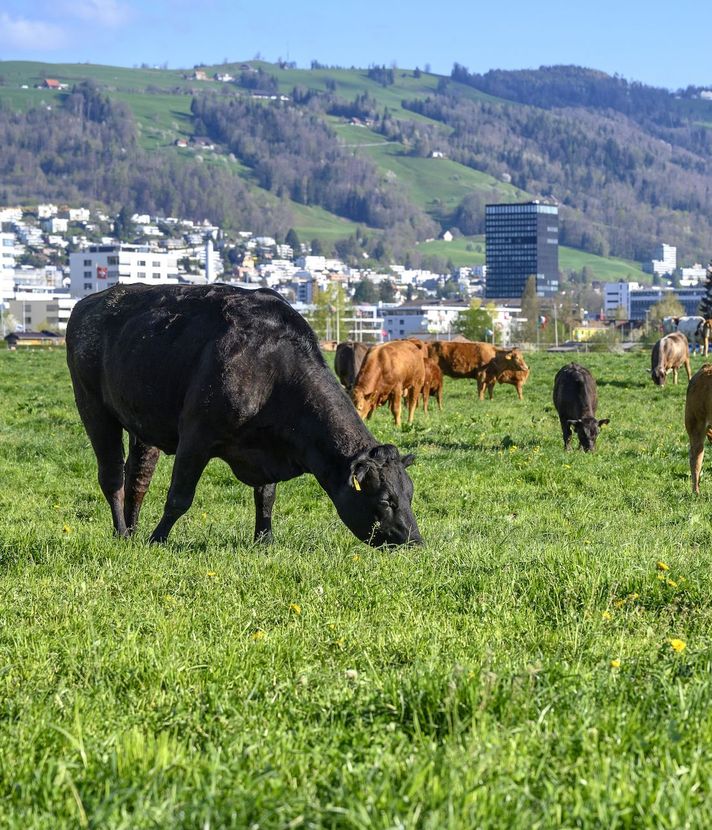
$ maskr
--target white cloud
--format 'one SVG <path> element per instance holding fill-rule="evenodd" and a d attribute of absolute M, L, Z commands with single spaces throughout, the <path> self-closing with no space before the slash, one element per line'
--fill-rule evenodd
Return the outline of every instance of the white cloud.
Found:
<path fill-rule="evenodd" d="M 0 12 L 0 45 L 6 48 L 30 49 L 34 51 L 45 51 L 59 48 L 65 45 L 67 38 L 64 29 L 58 25 L 38 20 L 33 20 L 26 18 L 15 18 L 4 12 Z"/>
<path fill-rule="evenodd" d="M 117 0 L 73 0 L 62 4 L 66 14 L 90 23 L 109 28 L 119 27 L 129 21 L 132 15 L 132 10 L 128 5 Z"/>

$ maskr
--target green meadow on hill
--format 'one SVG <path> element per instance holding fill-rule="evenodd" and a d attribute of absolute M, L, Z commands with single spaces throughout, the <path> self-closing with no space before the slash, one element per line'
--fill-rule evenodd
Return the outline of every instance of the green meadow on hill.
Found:
<path fill-rule="evenodd" d="M 190 512 L 178 522 L 167 545 L 149 547 L 145 542 L 160 514 L 170 474 L 170 459 L 162 459 L 145 503 L 138 538 L 129 542 L 112 539 L 109 512 L 97 486 L 95 460 L 74 406 L 63 350 L 0 354 L 0 828 L 295 827 L 386 828 L 555 827 L 704 828 L 712 823 L 712 708 L 711 475 L 703 475 L 701 497 L 691 498 L 683 417 L 685 384 L 655 388 L 648 377 L 649 353 L 578 355 L 599 381 L 599 418 L 609 417 L 594 454 L 565 452 L 550 395 L 554 374 L 570 357 L 533 353 L 522 403 L 511 386 L 497 386 L 494 401 L 478 402 L 472 382 L 446 380 L 443 412 L 418 410 L 413 428 L 396 429 L 384 408 L 368 424 L 378 439 L 415 454 L 413 506 L 426 544 L 418 549 L 374 550 L 352 538 L 312 476 L 280 484 L 274 514 L 275 545 L 252 545 L 253 496 L 219 461 L 209 464 Z"/>

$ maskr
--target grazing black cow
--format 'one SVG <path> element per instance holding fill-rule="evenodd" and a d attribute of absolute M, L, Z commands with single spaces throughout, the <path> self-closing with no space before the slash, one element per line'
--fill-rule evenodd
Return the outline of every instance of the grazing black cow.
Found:
<path fill-rule="evenodd" d="M 151 536 L 152 543 L 165 540 L 177 519 L 190 508 L 199 478 L 211 457 L 224 459 L 239 480 L 253 487 L 256 511 L 255 540 L 269 541 L 276 483 L 310 471 L 334 502 L 341 519 L 358 538 L 374 546 L 422 541 L 411 508 L 413 485 L 405 469 L 413 460 L 412 456 L 401 457 L 393 445 L 377 445 L 324 361 L 312 329 L 278 294 L 266 288 L 252 291 L 226 286 L 117 286 L 79 301 L 67 325 L 67 356 L 77 407 L 97 457 L 100 486 L 111 508 L 115 533 L 126 537 L 135 531 L 142 501 L 151 479 L 160 451 L 176 455 L 164 514 Z M 129 455 L 124 464 L 122 430 L 129 432 Z"/>
<path fill-rule="evenodd" d="M 553 400 L 559 416 L 562 430 L 565 450 L 570 449 L 572 426 L 579 438 L 581 448 L 586 452 L 595 450 L 596 440 L 602 426 L 610 423 L 610 419 L 597 420 L 595 416 L 597 405 L 597 389 L 595 379 L 585 367 L 572 362 L 558 371 L 554 381 Z"/>
<path fill-rule="evenodd" d="M 353 388 L 355 381 L 367 352 L 370 347 L 366 344 L 361 342 L 347 341 L 338 344 L 335 355 L 334 369 L 342 385 L 349 391 Z"/>

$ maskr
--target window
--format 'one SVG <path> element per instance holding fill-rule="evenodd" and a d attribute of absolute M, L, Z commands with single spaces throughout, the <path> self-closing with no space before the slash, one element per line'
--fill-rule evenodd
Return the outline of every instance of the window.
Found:
<path fill-rule="evenodd" d="M 118 265 L 119 261 L 119 260 L 118 256 L 109 256 L 107 259 L 107 264 L 110 265 Z"/>
<path fill-rule="evenodd" d="M 144 260 L 139 260 L 137 264 L 138 264 L 139 267 L 143 266 L 144 268 L 146 265 L 146 261 Z"/>
<path fill-rule="evenodd" d="M 155 280 L 159 280 L 161 277 L 160 273 L 155 273 L 155 272 L 152 274 L 152 278 Z"/>
<path fill-rule="evenodd" d="M 138 272 L 137 276 L 139 277 L 137 278 L 145 278 L 146 276 L 146 272 L 144 271 L 142 272 Z"/>
<path fill-rule="evenodd" d="M 89 283 L 85 282 L 84 285 L 84 290 L 87 291 L 91 291 L 93 286 L 92 287 L 92 283 Z"/>
<path fill-rule="evenodd" d="M 85 266 L 91 266 L 92 264 L 92 260 L 90 259 L 84 259 L 83 264 Z"/>
<path fill-rule="evenodd" d="M 152 266 L 155 268 L 160 268 L 161 264 L 161 262 L 159 261 L 152 261 Z"/>
<path fill-rule="evenodd" d="M 84 271 L 84 273 L 83 275 L 85 279 L 90 279 L 92 276 L 92 272 L 90 271 Z"/>

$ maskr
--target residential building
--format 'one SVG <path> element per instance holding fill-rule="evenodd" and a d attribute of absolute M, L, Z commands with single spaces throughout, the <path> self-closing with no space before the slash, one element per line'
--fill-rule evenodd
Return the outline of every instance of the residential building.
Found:
<path fill-rule="evenodd" d="M 461 302 L 442 303 L 438 302 L 431 303 L 416 301 L 396 306 L 383 306 L 381 310 L 383 321 L 384 337 L 389 340 L 404 339 L 412 336 L 435 335 L 448 339 L 454 332 L 454 325 L 460 312 L 468 308 L 468 304 Z"/>
<path fill-rule="evenodd" d="M 544 295 L 556 293 L 559 285 L 558 266 L 558 206 L 533 201 L 519 204 L 486 204 L 485 222 L 487 279 L 486 298 L 521 298 L 530 275 L 536 278 L 537 294 Z"/>
<path fill-rule="evenodd" d="M 76 297 L 83 297 L 112 286 L 118 282 L 127 283 L 169 284 L 178 282 L 177 254 L 171 251 L 159 251 L 143 246 L 119 244 L 121 245 L 94 245 L 83 251 L 70 254 L 70 262 L 71 296 Z"/>
<path fill-rule="evenodd" d="M 0 276 L 14 271 L 15 265 L 15 237 L 13 233 L 5 233 L 0 231 Z"/>
<path fill-rule="evenodd" d="M 672 275 L 677 267 L 676 256 L 676 247 L 661 243 L 656 248 L 650 266 L 649 271 L 659 276 Z"/>

